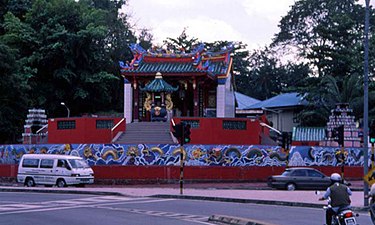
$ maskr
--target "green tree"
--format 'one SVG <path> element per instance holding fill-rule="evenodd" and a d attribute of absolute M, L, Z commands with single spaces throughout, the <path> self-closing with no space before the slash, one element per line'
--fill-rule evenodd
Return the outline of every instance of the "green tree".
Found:
<path fill-rule="evenodd" d="M 316 76 L 321 77 L 327 75 L 344 77 L 350 75 L 354 70 L 359 68 L 352 64 L 358 62 L 358 58 L 362 48 L 362 36 L 364 12 L 363 7 L 354 0 L 343 0 L 339 3 L 335 0 L 300 0 L 295 3 L 287 14 L 281 20 L 279 24 L 280 32 L 275 35 L 273 46 L 280 45 L 293 46 L 304 59 L 308 60 L 310 64 L 316 68 Z M 354 72 L 361 72 L 357 70 Z"/>
<path fill-rule="evenodd" d="M 309 66 L 303 63 L 297 64 L 290 62 L 286 62 L 283 64 L 272 49 L 266 48 L 264 49 L 254 50 L 248 59 L 248 64 L 243 66 L 247 68 L 248 72 L 245 71 L 237 77 L 237 83 L 238 89 L 241 92 L 258 99 L 263 100 L 267 99 L 284 92 L 297 91 L 307 85 L 307 79 L 310 72 Z"/>
<path fill-rule="evenodd" d="M 336 103 L 344 102 L 348 102 L 353 109 L 357 118 L 361 117 L 363 100 L 361 91 L 363 78 L 363 46 L 362 42 L 364 21 L 364 7 L 355 0 L 345 0 L 338 2 L 335 0 L 300 0 L 295 3 L 287 14 L 281 20 L 279 24 L 280 32 L 276 34 L 272 46 L 275 47 L 286 47 L 296 49 L 296 53 L 313 69 L 314 73 L 310 74 L 309 85 L 305 88 L 298 90 L 302 93 L 308 94 L 307 98 L 311 101 L 311 105 L 301 115 L 305 124 L 319 124 L 324 125 L 328 118 L 330 110 L 334 108 Z M 372 89 L 370 84 L 370 99 L 374 98 Z M 374 60 L 370 60 L 370 71 L 372 71 Z M 371 20 L 374 21 L 374 12 L 372 9 L 371 14 Z M 370 54 L 374 54 L 374 49 L 371 49 Z"/>
<path fill-rule="evenodd" d="M 184 29 L 180 35 L 176 38 L 171 38 L 169 37 L 165 40 L 163 42 L 167 49 L 175 52 L 179 52 L 183 51 L 184 52 L 189 53 L 193 50 L 195 45 L 199 44 L 199 43 L 198 39 L 193 37 L 191 38 L 187 35 L 186 30 L 187 30 L 185 27 Z"/>
<path fill-rule="evenodd" d="M 65 110 L 60 104 L 61 100 L 68 104 L 73 116 L 85 113 L 95 113 L 99 111 L 110 111 L 117 110 L 122 111 L 122 90 L 123 82 L 120 78 L 118 60 L 132 57 L 128 44 L 137 41 L 124 13 L 119 15 L 118 11 L 126 1 L 100 0 L 33 0 L 27 1 L 9 0 L 0 10 L 2 23 L 0 27 L 1 54 L 4 59 L 14 59 L 7 64 L 0 65 L 5 68 L 12 67 L 11 73 L 7 72 L 8 80 L 2 80 L 1 85 L 2 90 L 9 90 L 5 85 L 17 86 L 13 92 L 9 92 L 5 100 L 14 102 L 14 104 L 8 107 L 9 111 L 5 111 L 5 107 L 0 107 L 0 116 L 14 112 L 25 117 L 27 113 L 27 108 L 39 107 L 46 109 L 49 117 L 66 116 Z M 12 130 L 12 134 L 21 133 L 24 121 L 18 118 L 18 123 L 11 119 L 13 127 L 6 123 L 1 119 L 0 126 Z M 24 107 L 15 107 L 20 103 Z M 19 87 L 14 83 L 18 83 Z"/>

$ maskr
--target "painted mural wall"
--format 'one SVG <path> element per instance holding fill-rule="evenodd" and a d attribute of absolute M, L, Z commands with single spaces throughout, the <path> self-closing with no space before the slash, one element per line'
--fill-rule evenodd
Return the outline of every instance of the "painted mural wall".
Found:
<path fill-rule="evenodd" d="M 293 146 L 290 151 L 289 155 L 278 146 L 244 145 L 185 145 L 183 152 L 186 166 L 285 166 L 288 160 L 288 166 L 337 166 L 341 165 L 341 158 L 345 156 L 345 165 L 350 166 L 363 166 L 363 153 L 361 148 L 348 148 L 342 153 L 339 148 L 329 147 Z M 62 154 L 79 156 L 87 160 L 90 165 L 133 165 L 140 166 L 144 165 L 179 166 L 181 149 L 180 145 L 149 145 L 143 144 L 133 145 L 111 144 L 51 144 L 49 145 L 0 145 L 0 164 L 18 164 L 22 155 L 27 153 L 40 154 Z"/>

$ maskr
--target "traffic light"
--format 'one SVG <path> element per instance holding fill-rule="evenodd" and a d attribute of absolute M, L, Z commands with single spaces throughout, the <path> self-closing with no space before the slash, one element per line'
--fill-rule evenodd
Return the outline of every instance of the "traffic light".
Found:
<path fill-rule="evenodd" d="M 189 143 L 191 139 L 190 138 L 191 131 L 190 130 L 191 126 L 190 124 L 186 124 L 185 126 L 184 124 L 183 133 L 184 131 L 183 136 L 183 140 L 184 144 L 185 144 Z"/>
<path fill-rule="evenodd" d="M 331 136 L 334 140 L 338 142 L 339 145 L 344 146 L 344 125 L 341 125 L 341 126 L 334 128 L 333 128 L 332 132 L 332 136 Z"/>
<path fill-rule="evenodd" d="M 286 147 L 287 140 L 286 135 L 288 133 L 284 132 L 282 134 L 278 134 L 277 137 L 277 145 L 281 147 L 283 149 L 287 148 Z"/>
<path fill-rule="evenodd" d="M 183 132 L 182 134 L 183 130 L 183 125 L 180 123 L 179 123 L 173 126 L 174 131 L 173 134 L 175 138 L 176 138 L 180 141 L 181 136 L 182 138 Z"/>
<path fill-rule="evenodd" d="M 375 143 L 375 120 L 372 120 L 372 121 L 369 132 L 370 139 L 370 143 Z"/>

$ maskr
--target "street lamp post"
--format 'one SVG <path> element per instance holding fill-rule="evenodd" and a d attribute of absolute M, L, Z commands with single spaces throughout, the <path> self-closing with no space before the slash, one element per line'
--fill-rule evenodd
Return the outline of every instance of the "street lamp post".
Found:
<path fill-rule="evenodd" d="M 364 113 L 363 117 L 364 119 L 363 123 L 364 143 L 363 149 L 364 157 L 364 174 L 365 176 L 368 172 L 368 159 L 369 161 L 368 152 L 368 98 L 368 84 L 369 80 L 368 76 L 369 70 L 369 64 L 368 60 L 369 54 L 369 6 L 370 0 L 366 0 L 365 3 L 366 4 L 365 9 L 365 14 L 364 47 Z M 368 198 L 369 188 L 366 182 L 364 182 L 364 206 L 368 206 L 369 204 Z"/>
<path fill-rule="evenodd" d="M 64 102 L 61 102 L 61 105 L 65 106 L 65 109 L 66 107 L 68 114 L 67 116 L 69 119 L 70 115 L 70 110 L 69 109 Z"/>

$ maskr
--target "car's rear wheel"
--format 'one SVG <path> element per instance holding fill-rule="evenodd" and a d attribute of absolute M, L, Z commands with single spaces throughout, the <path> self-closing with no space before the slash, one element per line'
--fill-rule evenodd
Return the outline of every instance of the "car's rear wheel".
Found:
<path fill-rule="evenodd" d="M 296 185 L 293 183 L 289 183 L 286 185 L 286 189 L 289 191 L 293 191 L 296 190 Z"/>

